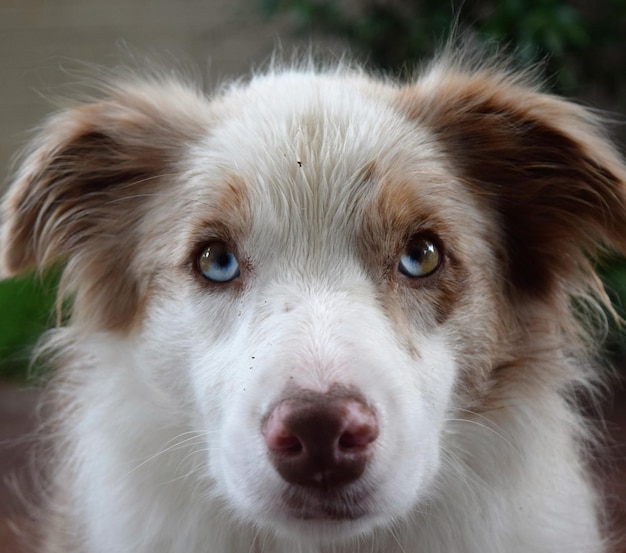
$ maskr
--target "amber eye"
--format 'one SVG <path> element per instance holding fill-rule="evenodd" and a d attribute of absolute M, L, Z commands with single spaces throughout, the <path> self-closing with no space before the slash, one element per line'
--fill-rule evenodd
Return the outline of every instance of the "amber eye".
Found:
<path fill-rule="evenodd" d="M 408 244 L 399 260 L 398 270 L 405 275 L 412 278 L 418 278 L 427 276 L 433 273 L 439 268 L 441 261 L 441 254 L 435 242 L 427 237 L 419 236 L 412 239 Z"/>
<path fill-rule="evenodd" d="M 230 249 L 227 244 L 221 241 L 215 241 L 206 245 L 199 255 L 197 261 L 198 269 L 205 278 L 214 282 L 228 282 L 235 279 L 240 275 L 239 264 L 235 256 Z"/>

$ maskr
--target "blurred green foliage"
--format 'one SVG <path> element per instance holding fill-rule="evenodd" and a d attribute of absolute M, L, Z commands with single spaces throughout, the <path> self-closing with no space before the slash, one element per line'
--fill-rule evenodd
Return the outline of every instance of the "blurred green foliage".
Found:
<path fill-rule="evenodd" d="M 453 31 L 470 31 L 484 44 L 499 48 L 503 45 L 513 51 L 517 60 L 524 65 L 537 62 L 544 62 L 551 86 L 559 93 L 587 97 L 606 108 L 624 113 L 626 105 L 626 72 L 624 68 L 624 54 L 626 50 L 626 0 L 598 0 L 594 2 L 554 0 L 481 0 L 470 2 L 460 0 L 316 0 L 259 0 L 265 13 L 271 16 L 280 12 L 292 12 L 296 17 L 301 31 L 333 35 L 347 40 L 354 52 L 370 66 L 397 74 L 412 70 L 417 63 L 431 56 Z"/>
<path fill-rule="evenodd" d="M 30 369 L 32 349 L 41 334 L 55 324 L 54 308 L 58 278 L 57 274 L 50 274 L 43 278 L 32 274 L 21 277 L 0 281 L 0 378 L 22 380 L 31 373 Z"/>
<path fill-rule="evenodd" d="M 610 323 L 606 343 L 604 344 L 605 350 L 608 355 L 621 370 L 626 371 L 626 259 L 619 257 L 607 259 L 601 268 L 602 278 L 610 298 L 616 311 L 624 321 L 621 325 L 609 318 Z"/>

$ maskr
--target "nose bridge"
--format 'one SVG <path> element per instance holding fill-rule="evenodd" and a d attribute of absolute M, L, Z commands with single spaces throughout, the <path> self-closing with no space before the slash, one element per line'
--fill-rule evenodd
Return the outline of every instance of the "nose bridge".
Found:
<path fill-rule="evenodd" d="M 297 324 L 306 327 L 311 338 L 320 337 L 347 338 L 359 320 L 363 320 L 375 316 L 376 308 L 374 299 L 374 291 L 364 282 L 351 281 L 336 285 L 321 283 L 306 286 L 294 291 L 288 306 Z"/>
<path fill-rule="evenodd" d="M 372 292 L 366 282 L 330 286 L 323 283 L 301 282 L 297 284 L 275 285 L 268 299 L 263 301 L 273 306 L 264 324 L 272 336 L 272 356 L 275 362 L 285 367 L 293 377 L 291 384 L 321 392 L 336 384 L 351 385 L 355 368 L 363 359 L 368 344 L 356 345 L 359 328 L 376 325 L 376 310 Z"/>

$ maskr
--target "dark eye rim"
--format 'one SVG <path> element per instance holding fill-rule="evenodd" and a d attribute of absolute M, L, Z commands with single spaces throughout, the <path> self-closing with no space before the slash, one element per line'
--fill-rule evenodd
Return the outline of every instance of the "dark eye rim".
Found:
<path fill-rule="evenodd" d="M 236 248 L 232 246 L 231 241 L 227 239 L 219 237 L 215 237 L 203 241 L 197 245 L 191 253 L 189 265 L 195 277 L 205 286 L 224 287 L 237 283 L 241 278 L 247 264 L 243 262 Z M 238 263 L 238 275 L 231 279 L 223 281 L 213 280 L 206 276 L 200 266 L 201 255 L 213 244 L 220 244 L 227 250 L 232 253 Z"/>
<path fill-rule="evenodd" d="M 403 243 L 396 258 L 395 268 L 397 273 L 404 279 L 412 283 L 424 283 L 438 276 L 446 262 L 446 251 L 441 240 L 436 234 L 426 231 L 424 232 L 417 232 L 410 235 Z M 423 275 L 414 276 L 406 274 L 400 270 L 400 261 L 402 256 L 409 248 L 411 244 L 418 240 L 427 240 L 433 244 L 438 254 L 438 261 L 436 267 L 431 271 Z"/>

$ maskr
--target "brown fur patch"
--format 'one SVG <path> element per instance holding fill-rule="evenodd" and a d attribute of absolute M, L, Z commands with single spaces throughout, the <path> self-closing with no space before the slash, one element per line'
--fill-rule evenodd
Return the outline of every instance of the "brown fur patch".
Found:
<path fill-rule="evenodd" d="M 450 317 L 458 302 L 467 272 L 463 264 L 454 254 L 457 244 L 456 235 L 447 218 L 454 219 L 454 211 L 446 200 L 452 185 L 445 176 L 425 170 L 420 179 L 413 181 L 396 172 L 383 177 L 371 194 L 371 200 L 364 213 L 364 225 L 358 242 L 365 265 L 373 275 L 374 281 L 383 283 L 379 293 L 380 302 L 403 336 L 406 348 L 415 357 L 419 356 L 411 337 L 415 334 L 414 324 L 417 319 L 427 326 L 441 325 Z M 417 235 L 423 235 L 434 240 L 441 256 L 440 266 L 434 274 L 421 278 L 411 278 L 399 273 L 398 266 L 400 257 L 412 238 Z"/>
<path fill-rule="evenodd" d="M 93 324 L 100 328 L 124 330 L 131 327 L 141 310 L 151 279 L 134 261 L 141 240 L 140 221 L 152 202 L 163 190 L 165 179 L 172 174 L 186 144 L 200 136 L 203 130 L 197 115 L 190 117 L 179 106 L 166 92 L 152 84 L 150 97 L 140 86 L 119 91 L 119 96 L 99 103 L 76 107 L 54 117 L 34 144 L 3 205 L 2 264 L 6 273 L 12 275 L 34 268 L 42 269 L 56 262 L 66 263 L 60 292 L 72 294 L 75 303 L 74 317 L 80 317 L 80 324 Z"/>
<path fill-rule="evenodd" d="M 547 298 L 559 280 L 569 280 L 582 267 L 589 269 L 582 252 L 594 255 L 601 243 L 608 243 L 626 252 L 625 170 L 612 146 L 602 137 L 592 116 L 582 108 L 522 86 L 501 74 L 482 71 L 471 75 L 455 72 L 441 74 L 438 81 L 403 89 L 399 97 L 399 106 L 409 117 L 430 130 L 448 156 L 456 173 L 500 220 L 505 232 L 506 272 L 514 290 Z"/>
<path fill-rule="evenodd" d="M 607 246 L 626 253 L 626 168 L 594 116 L 581 107 L 543 93 L 505 70 L 465 68 L 453 64 L 438 68 L 414 85 L 400 90 L 397 107 L 422 131 L 428 129 L 447 158 L 452 175 L 463 184 L 483 213 L 497 224 L 494 235 L 485 239 L 500 266 L 494 266 L 483 278 L 488 281 L 499 313 L 486 327 L 480 324 L 481 309 L 471 303 L 463 307 L 472 326 L 459 330 L 459 361 L 463 369 L 456 389 L 468 409 L 485 413 L 502 408 L 517 397 L 529 397 L 563 387 L 574 379 L 574 369 L 562 362 L 563 351 L 584 360 L 589 343 L 585 337 L 594 330 L 579 317 L 583 310 L 571 308 L 575 301 L 578 308 L 592 298 L 610 309 L 610 304 L 591 263 Z M 482 352 L 473 352 L 471 345 L 486 344 Z"/>
<path fill-rule="evenodd" d="M 194 220 L 192 224 L 194 235 L 187 240 L 191 245 L 214 238 L 239 242 L 249 227 L 252 216 L 252 190 L 248 183 L 239 175 L 229 172 L 217 183 L 208 183 L 192 194 L 198 198 L 190 208 Z"/>
<path fill-rule="evenodd" d="M 206 182 L 196 190 L 191 191 L 187 200 L 191 199 L 184 234 L 179 241 L 184 245 L 175 264 L 182 274 L 191 272 L 203 284 L 210 285 L 208 281 L 197 272 L 197 258 L 200 252 L 210 241 L 218 240 L 227 243 L 239 262 L 242 273 L 251 271 L 252 267 L 245 253 L 239 249 L 250 230 L 252 215 L 252 189 L 245 179 L 233 172 L 228 172 L 217 182 Z M 242 285 L 241 280 L 237 279 L 228 286 L 239 289 Z M 183 208 L 173 210 L 179 213 L 183 211 Z M 172 221 L 172 227 L 176 222 Z"/>

